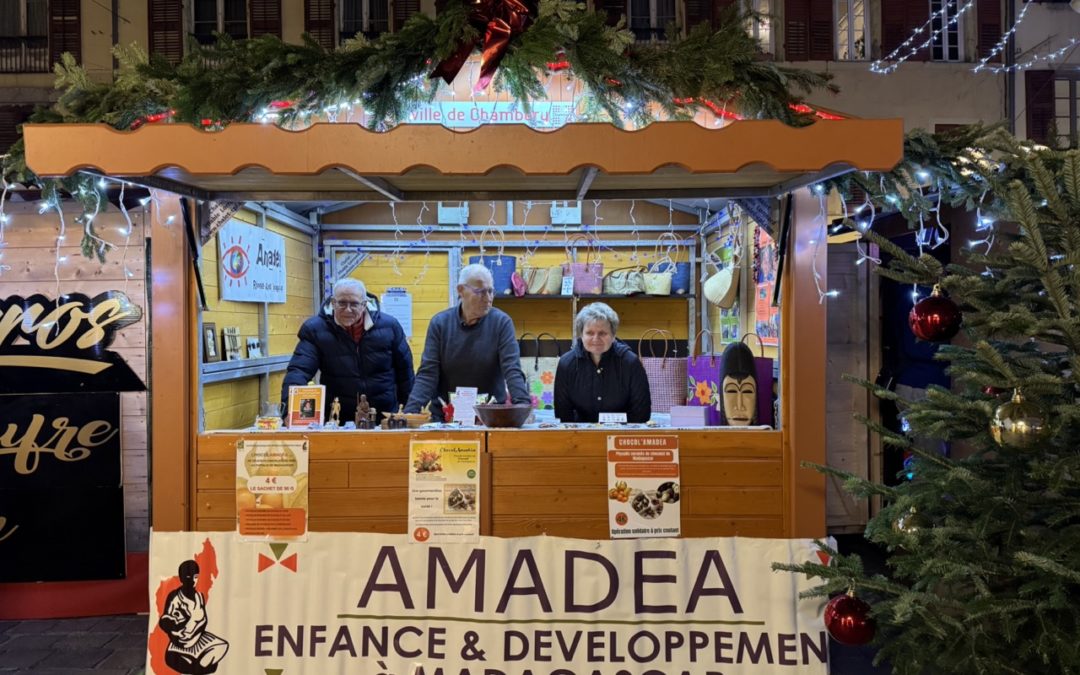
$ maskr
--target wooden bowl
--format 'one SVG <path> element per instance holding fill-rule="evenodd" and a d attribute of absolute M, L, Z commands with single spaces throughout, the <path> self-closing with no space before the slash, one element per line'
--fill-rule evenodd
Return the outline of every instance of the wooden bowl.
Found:
<path fill-rule="evenodd" d="M 474 406 L 477 415 L 485 426 L 497 428 L 521 428 L 532 412 L 533 408 L 530 404 L 483 404 Z"/>

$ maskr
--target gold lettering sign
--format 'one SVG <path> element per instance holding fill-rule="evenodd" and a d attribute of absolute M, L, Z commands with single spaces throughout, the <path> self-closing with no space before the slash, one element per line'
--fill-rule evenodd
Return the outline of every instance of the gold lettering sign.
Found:
<path fill-rule="evenodd" d="M 64 462 L 76 462 L 89 458 L 93 448 L 103 445 L 115 437 L 120 430 L 111 423 L 103 420 L 92 420 L 80 426 L 72 426 L 68 417 L 56 417 L 46 426 L 46 415 L 34 414 L 27 428 L 21 431 L 15 423 L 8 423 L 0 433 L 0 456 L 14 455 L 14 466 L 16 473 L 28 475 L 37 471 L 41 454 L 52 454 L 57 459 Z M 49 437 L 43 442 L 38 441 L 45 436 Z"/>
<path fill-rule="evenodd" d="M 122 292 L 113 290 L 92 297 L 77 293 L 67 294 L 54 299 L 39 294 L 28 297 L 10 296 L 0 301 L 0 373 L 5 368 L 23 368 L 44 369 L 76 375 L 97 375 L 119 364 L 119 357 L 104 350 L 114 339 L 116 331 L 142 319 L 142 309 L 136 305 Z M 76 387 L 59 385 L 51 390 L 74 390 Z M 129 381 L 134 376 L 124 373 L 122 377 Z M 119 390 L 134 390 L 129 385 Z M 9 387 L 5 391 L 20 391 Z"/>
<path fill-rule="evenodd" d="M 9 537 L 18 529 L 18 525 L 13 524 L 9 525 L 6 517 L 0 515 L 0 543 Z"/>

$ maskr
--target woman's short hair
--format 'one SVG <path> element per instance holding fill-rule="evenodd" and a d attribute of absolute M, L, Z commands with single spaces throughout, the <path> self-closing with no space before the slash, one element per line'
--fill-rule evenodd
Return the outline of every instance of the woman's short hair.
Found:
<path fill-rule="evenodd" d="M 362 299 L 366 299 L 366 286 L 362 281 L 352 278 L 343 278 L 335 282 L 333 286 L 332 297 L 336 297 L 339 290 L 352 290 L 359 295 Z"/>
<path fill-rule="evenodd" d="M 470 281 L 477 279 L 481 279 L 493 285 L 493 278 L 489 269 L 483 265 L 478 263 L 474 263 L 462 267 L 459 273 L 458 280 L 458 285 L 468 285 Z"/>
<path fill-rule="evenodd" d="M 611 307 L 605 303 L 599 302 L 594 302 L 582 308 L 575 317 L 574 324 L 575 335 L 581 336 L 586 324 L 592 322 L 608 322 L 613 337 L 617 332 L 619 321 L 618 315 Z"/>

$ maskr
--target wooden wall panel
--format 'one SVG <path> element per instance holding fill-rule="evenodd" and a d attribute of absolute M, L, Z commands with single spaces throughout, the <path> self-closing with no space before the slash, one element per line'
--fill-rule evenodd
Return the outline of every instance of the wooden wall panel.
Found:
<path fill-rule="evenodd" d="M 268 304 L 267 342 L 263 354 L 270 356 L 291 354 L 296 346 L 296 335 L 301 324 L 314 314 L 312 295 L 313 280 L 312 265 L 313 252 L 309 235 L 275 221 L 269 217 L 265 220 L 267 229 L 284 237 L 286 261 L 286 302 Z M 220 299 L 218 263 L 218 241 L 216 235 L 201 250 L 201 267 L 209 310 L 203 312 L 203 321 L 216 323 L 218 347 L 222 349 L 222 328 L 234 326 L 240 329 L 241 345 L 249 337 L 259 337 L 260 304 L 228 301 Z M 204 422 L 206 430 L 246 428 L 252 424 L 260 406 L 259 377 L 253 376 L 240 380 L 208 384 L 203 389 Z M 270 401 L 276 402 L 279 398 L 283 372 L 271 375 L 268 389 Z M 234 219 L 253 225 L 259 221 L 258 214 L 243 209 L 234 215 Z"/>
<path fill-rule="evenodd" d="M 608 523 L 606 444 L 609 430 L 549 431 L 488 431 L 488 449 L 492 464 L 492 533 L 498 536 L 527 536 L 541 534 L 607 539 L 609 535 Z M 772 431 L 673 431 L 657 430 L 644 433 L 663 435 L 677 434 L 680 439 L 681 493 L 684 536 L 784 536 L 784 462 L 781 451 L 781 433 Z"/>
<path fill-rule="evenodd" d="M 96 234 L 113 246 L 106 254 L 105 262 L 84 257 L 79 247 L 83 229 L 74 222 L 82 210 L 71 204 L 64 205 L 64 239 L 60 241 L 60 219 L 55 210 L 39 215 L 37 203 L 16 203 L 7 200 L 4 210 L 11 220 L 2 226 L 3 245 L 0 249 L 0 297 L 43 294 L 50 298 L 67 293 L 78 292 L 92 297 L 108 290 L 121 290 L 145 312 L 141 320 L 117 332 L 109 350 L 119 353 L 137 375 L 147 384 L 147 333 L 149 321 L 145 289 L 145 243 L 144 218 L 141 211 L 131 213 L 132 224 L 130 228 L 120 212 L 111 206 L 97 215 L 94 221 Z M 121 434 L 126 542 L 129 551 L 146 551 L 148 547 L 149 521 L 147 396 L 145 392 L 126 392 L 121 394 Z"/>
<path fill-rule="evenodd" d="M 460 432 L 415 434 L 408 432 L 336 432 L 306 435 L 311 440 L 309 476 L 310 500 L 309 528 L 314 531 L 344 531 L 405 533 L 407 524 L 407 492 L 410 468 L 408 449 L 409 438 L 429 439 L 479 440 L 483 454 L 485 435 L 481 432 Z M 219 432 L 199 436 L 197 440 L 197 460 L 193 493 L 195 529 L 200 530 L 231 530 L 235 528 L 235 463 L 236 443 L 244 434 Z M 304 433 L 282 432 L 276 437 L 292 439 L 304 438 Z M 485 461 L 480 469 L 483 482 L 489 479 Z M 488 489 L 481 483 L 481 501 L 488 500 Z M 267 438 L 266 434 L 251 434 L 250 438 Z"/>

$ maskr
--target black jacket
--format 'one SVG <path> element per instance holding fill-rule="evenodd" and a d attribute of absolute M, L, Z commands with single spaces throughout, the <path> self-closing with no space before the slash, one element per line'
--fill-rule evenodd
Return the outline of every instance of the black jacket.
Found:
<path fill-rule="evenodd" d="M 282 386 L 282 401 L 287 403 L 289 385 L 307 385 L 317 371 L 321 372 L 321 384 L 326 385 L 325 418 L 329 416 L 334 397 L 338 397 L 341 404 L 341 424 L 354 419 L 358 394 L 365 394 L 372 407 L 381 413 L 395 411 L 408 400 L 414 381 L 412 354 L 403 330 L 396 319 L 380 312 L 371 312 L 373 323 L 356 344 L 346 330 L 336 324 L 332 316 L 320 314 L 305 321 L 298 333 L 299 341 L 289 364 Z"/>
<path fill-rule="evenodd" d="M 649 420 L 651 412 L 651 397 L 646 373 L 639 359 L 628 346 L 617 340 L 601 358 L 599 366 L 595 365 L 579 339 L 575 341 L 573 348 L 559 359 L 554 386 L 554 401 L 555 415 L 563 422 L 598 422 L 600 412 L 626 412 L 628 422 L 641 424 Z"/>

